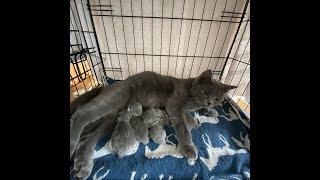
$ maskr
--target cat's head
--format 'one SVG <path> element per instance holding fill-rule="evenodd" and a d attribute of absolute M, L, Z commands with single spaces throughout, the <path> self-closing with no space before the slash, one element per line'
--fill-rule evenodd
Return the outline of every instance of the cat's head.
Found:
<path fill-rule="evenodd" d="M 191 92 L 193 102 L 194 101 L 201 106 L 209 107 L 213 107 L 215 106 L 222 101 L 229 90 L 236 88 L 236 86 L 232 86 L 230 85 L 224 84 L 216 80 L 212 79 L 212 72 L 211 70 L 207 70 L 204 72 L 198 77 L 193 81 L 192 86 L 190 90 Z"/>

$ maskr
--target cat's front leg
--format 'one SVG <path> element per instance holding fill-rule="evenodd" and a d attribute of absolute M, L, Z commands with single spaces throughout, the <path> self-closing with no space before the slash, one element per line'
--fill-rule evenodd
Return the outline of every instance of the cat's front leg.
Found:
<path fill-rule="evenodd" d="M 197 149 L 194 145 L 192 139 L 191 130 L 190 132 L 190 127 L 188 127 L 186 120 L 186 114 L 181 110 L 176 110 L 167 108 L 167 112 L 168 112 L 170 119 L 172 116 L 172 123 L 178 142 L 178 149 L 181 153 L 182 155 L 188 159 L 188 161 L 194 161 L 197 159 L 198 155 Z"/>
<path fill-rule="evenodd" d="M 189 128 L 192 129 L 196 129 L 200 127 L 201 125 L 200 121 L 199 120 L 199 119 L 189 116 L 191 115 L 186 114 L 186 122 Z"/>
<path fill-rule="evenodd" d="M 166 106 L 166 110 L 169 116 L 169 119 L 171 119 L 172 125 L 175 131 L 176 136 L 178 141 L 178 149 L 181 153 L 182 155 L 188 159 L 188 162 L 193 161 L 193 162 L 197 159 L 198 155 L 198 152 L 192 140 L 191 129 L 188 125 L 186 111 L 190 106 L 188 105 L 190 104 L 180 100 L 183 98 L 176 98 L 174 95 L 168 102 Z"/>
<path fill-rule="evenodd" d="M 197 104 L 193 102 L 189 102 L 187 103 L 183 106 L 182 110 L 185 114 L 185 116 L 186 122 L 188 126 L 190 129 L 199 128 L 201 125 L 199 119 L 195 118 L 188 114 L 192 111 L 196 111 L 202 108 L 203 107 L 201 107 Z"/>
<path fill-rule="evenodd" d="M 178 149 L 181 153 L 182 155 L 188 159 L 188 161 L 194 161 L 196 160 L 198 156 L 198 152 L 197 149 L 193 143 L 191 133 L 189 129 L 186 125 L 187 124 L 180 122 L 182 123 L 174 124 L 174 126 L 173 126 L 175 130 L 177 139 L 178 141 Z"/>

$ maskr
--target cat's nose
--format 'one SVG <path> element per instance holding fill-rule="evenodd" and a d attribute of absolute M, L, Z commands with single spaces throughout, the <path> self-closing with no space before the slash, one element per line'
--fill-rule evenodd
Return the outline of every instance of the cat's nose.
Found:
<path fill-rule="evenodd" d="M 211 101 L 209 101 L 207 102 L 208 106 L 212 105 L 214 103 Z"/>

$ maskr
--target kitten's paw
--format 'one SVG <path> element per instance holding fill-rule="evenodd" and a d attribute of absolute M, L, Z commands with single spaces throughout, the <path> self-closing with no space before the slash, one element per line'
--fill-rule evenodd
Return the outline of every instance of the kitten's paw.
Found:
<path fill-rule="evenodd" d="M 74 168 L 75 172 L 74 176 L 78 178 L 79 179 L 85 179 L 89 177 L 92 171 L 93 167 L 93 161 L 91 160 L 83 161 L 85 160 L 75 160 L 74 164 Z"/>
<path fill-rule="evenodd" d="M 165 144 L 166 142 L 166 132 L 163 130 L 159 130 L 161 131 L 152 131 L 152 133 L 150 135 L 151 138 L 155 143 L 160 144 Z"/>
<path fill-rule="evenodd" d="M 196 160 L 192 159 L 187 159 L 188 164 L 191 166 L 193 166 L 195 164 Z"/>
<path fill-rule="evenodd" d="M 182 155 L 188 159 L 188 161 L 196 161 L 198 157 L 198 153 L 197 148 L 193 145 L 178 145 L 178 148 Z"/>
<path fill-rule="evenodd" d="M 139 141 L 141 142 L 145 145 L 147 145 L 149 142 L 149 137 L 144 137 L 146 138 L 143 138 Z"/>
<path fill-rule="evenodd" d="M 157 144 L 165 144 L 166 142 L 165 137 L 159 136 L 157 137 L 155 137 L 154 140 Z"/>

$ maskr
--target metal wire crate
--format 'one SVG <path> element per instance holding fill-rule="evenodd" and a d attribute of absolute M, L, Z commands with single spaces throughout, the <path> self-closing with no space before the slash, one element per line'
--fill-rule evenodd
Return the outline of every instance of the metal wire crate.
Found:
<path fill-rule="evenodd" d="M 70 68 L 71 74 L 70 83 L 73 94 L 78 95 L 93 88 L 102 83 L 107 78 L 122 80 L 131 75 L 144 71 L 154 71 L 161 74 L 185 78 L 198 76 L 203 70 L 210 69 L 214 72 L 214 78 L 228 84 L 238 85 L 237 89 L 231 91 L 230 96 L 250 115 L 250 15 L 249 0 L 116 0 L 71 0 L 70 41 Z"/>

